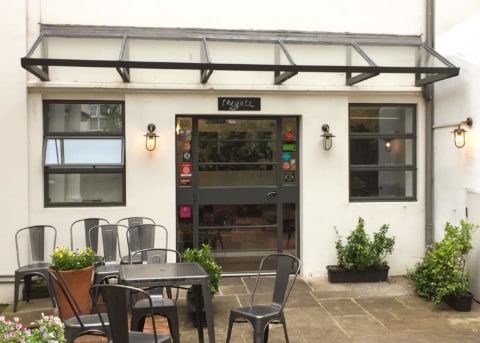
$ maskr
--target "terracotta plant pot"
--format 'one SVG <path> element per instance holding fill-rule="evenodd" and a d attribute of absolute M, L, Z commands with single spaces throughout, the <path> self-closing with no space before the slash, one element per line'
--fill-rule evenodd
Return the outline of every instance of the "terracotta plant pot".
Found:
<path fill-rule="evenodd" d="M 89 291 L 90 290 L 93 270 L 93 266 L 78 270 L 71 270 L 59 271 L 72 293 L 82 313 L 80 314 L 90 314 L 92 305 L 91 299 Z M 70 306 L 62 291 L 55 285 L 55 289 L 57 296 L 60 317 L 65 320 L 75 315 Z M 56 271 L 52 271 L 57 277 L 57 279 L 61 280 Z"/>

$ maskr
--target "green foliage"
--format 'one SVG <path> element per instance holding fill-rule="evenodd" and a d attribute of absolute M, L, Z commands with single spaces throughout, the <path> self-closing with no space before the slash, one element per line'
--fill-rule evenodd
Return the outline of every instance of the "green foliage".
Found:
<path fill-rule="evenodd" d="M 365 224 L 363 218 L 359 217 L 357 226 L 347 238 L 346 244 L 343 244 L 342 240 L 337 230 L 337 240 L 335 245 L 337 253 L 338 264 L 345 269 L 363 270 L 376 268 L 386 264 L 385 257 L 394 251 L 395 237 L 386 237 L 390 225 L 384 224 L 379 231 L 374 234 L 373 240 L 367 235 L 364 228 Z"/>
<path fill-rule="evenodd" d="M 7 343 L 63 343 L 65 342 L 63 325 L 60 319 L 54 316 L 46 316 L 42 313 L 42 318 L 33 322 L 27 327 L 22 324 L 19 317 L 15 317 L 11 320 L 6 319 L 5 316 L 0 316 L 0 341 Z"/>
<path fill-rule="evenodd" d="M 59 246 L 51 254 L 53 266 L 58 270 L 77 270 L 92 266 L 94 262 L 95 254 L 91 247 L 87 247 L 81 250 L 72 251 L 67 248 L 63 246 Z"/>
<path fill-rule="evenodd" d="M 210 246 L 206 244 L 202 244 L 202 247 L 199 249 L 194 249 L 188 248 L 184 251 L 183 256 L 183 262 L 196 262 L 200 264 L 203 268 L 210 276 L 210 287 L 212 295 L 218 292 L 218 284 L 221 278 L 221 274 L 222 270 L 211 255 L 211 250 Z"/>
<path fill-rule="evenodd" d="M 422 262 L 416 264 L 414 268 L 408 271 L 407 275 L 412 281 L 415 287 L 416 292 L 419 296 L 433 300 L 436 303 L 441 303 L 446 295 L 453 294 L 460 294 L 469 292 L 469 280 L 471 275 L 466 268 L 466 256 L 472 248 L 471 239 L 477 227 L 462 220 L 460 223 L 460 227 L 454 226 L 447 222 L 444 229 L 445 232 L 443 240 L 434 243 L 432 249 L 426 252 L 426 256 Z"/>

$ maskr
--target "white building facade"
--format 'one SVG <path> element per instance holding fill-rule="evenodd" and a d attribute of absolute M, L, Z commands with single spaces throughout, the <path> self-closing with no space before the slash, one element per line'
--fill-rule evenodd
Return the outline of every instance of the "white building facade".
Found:
<path fill-rule="evenodd" d="M 466 33 L 454 31 L 480 10 L 476 1 L 467 1 L 467 7 L 455 14 L 447 1 L 410 0 L 393 3 L 379 0 L 301 1 L 293 5 L 284 1 L 243 1 L 241 6 L 226 6 L 224 1 L 131 2 L 126 0 L 69 2 L 53 0 L 2 2 L 3 54 L 1 89 L 2 93 L 2 184 L 3 241 L 1 253 L 2 302 L 13 298 L 12 276 L 16 268 L 14 234 L 20 227 L 48 223 L 58 229 L 57 244 L 70 245 L 70 224 L 79 218 L 101 217 L 113 222 L 128 216 L 147 216 L 170 229 L 168 247 L 181 249 L 209 242 L 229 273 L 249 272 L 248 258 L 277 250 L 294 253 L 303 260 L 302 275 L 326 277 L 326 265 L 335 264 L 336 229 L 344 237 L 355 227 L 359 216 L 365 219 L 368 232 L 376 231 L 385 222 L 396 239 L 394 254 L 388 257 L 391 275 L 403 275 L 423 256 L 426 243 L 441 236 L 445 221 L 457 222 L 466 218 L 466 208 L 474 205 L 480 185 L 476 178 L 478 141 L 475 137 L 478 103 L 473 92 L 478 72 L 478 51 L 470 52 L 473 61 L 449 45 Z M 473 117 L 463 149 L 455 148 L 450 128 L 430 128 L 464 120 Z M 156 148 L 148 152 L 145 146 L 147 124 L 155 124 Z M 442 38 L 438 51 L 455 65 L 451 65 L 421 44 Z M 334 135 L 331 149 L 324 149 L 323 125 Z M 241 267 L 229 267 L 230 257 L 240 258 Z M 440 68 L 426 73 L 422 66 Z M 436 27 L 427 13 L 433 10 Z"/>

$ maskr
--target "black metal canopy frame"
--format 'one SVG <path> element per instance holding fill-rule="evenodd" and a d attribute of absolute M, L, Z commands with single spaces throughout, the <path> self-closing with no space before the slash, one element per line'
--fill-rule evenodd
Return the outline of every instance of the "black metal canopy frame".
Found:
<path fill-rule="evenodd" d="M 124 82 L 131 82 L 130 69 L 200 70 L 200 83 L 206 84 L 214 71 L 257 71 L 274 73 L 273 83 L 278 86 L 299 73 L 345 73 L 346 85 L 352 85 L 384 73 L 397 74 L 415 74 L 415 86 L 419 87 L 459 75 L 459 69 L 429 46 L 422 42 L 420 36 L 376 35 L 345 34 L 289 31 L 247 31 L 119 27 L 59 25 L 48 25 L 42 24 L 40 34 L 25 57 L 21 58 L 22 67 L 43 81 L 50 81 L 49 67 L 72 67 L 115 68 Z M 128 44 L 136 40 L 150 40 L 159 44 L 167 42 L 177 44 L 180 48 L 188 42 L 197 42 L 200 51 L 198 61 L 178 59 L 174 57 L 166 60 L 149 60 L 152 58 L 130 59 L 129 51 L 135 49 Z M 56 57 L 55 49 L 49 46 L 49 39 L 57 38 L 78 40 L 78 46 L 86 50 L 96 48 L 80 44 L 102 39 L 118 40 L 117 58 L 111 59 Z M 249 52 L 245 48 L 246 43 L 255 43 L 271 45 L 275 50 L 274 63 L 256 63 L 233 61 L 225 61 L 213 62 L 210 44 L 219 43 L 228 43 L 238 49 L 238 55 Z M 307 50 L 312 48 L 312 54 L 332 46 L 343 48 L 343 57 L 335 60 L 345 63 L 311 63 L 311 57 L 307 62 L 298 62 L 311 53 Z M 385 62 L 385 55 L 393 56 L 390 62 L 377 63 L 374 57 L 366 52 L 369 48 L 376 54 L 380 48 L 383 55 L 378 58 Z M 396 61 L 394 56 L 397 52 L 396 48 L 403 48 L 407 53 L 407 63 L 403 60 Z M 301 45 L 304 49 L 294 57 L 291 50 Z M 318 60 L 324 60 L 329 51 L 325 51 Z"/>

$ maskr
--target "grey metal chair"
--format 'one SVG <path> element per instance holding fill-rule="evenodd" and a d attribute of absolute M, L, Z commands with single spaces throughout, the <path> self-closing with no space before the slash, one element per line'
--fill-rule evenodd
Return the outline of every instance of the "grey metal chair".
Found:
<path fill-rule="evenodd" d="M 179 332 L 179 321 L 176 301 L 178 298 L 178 290 L 177 288 L 175 299 L 172 298 L 171 288 L 168 288 L 164 295 L 164 287 L 150 288 L 148 290 L 152 300 L 153 314 L 166 317 L 168 322 L 171 336 L 174 343 L 180 343 Z M 135 261 L 136 264 L 140 258 L 141 263 L 164 263 L 173 260 L 177 263 L 181 263 L 181 253 L 173 249 L 153 248 L 151 249 L 143 249 L 135 252 L 131 257 L 131 262 Z M 146 317 L 151 316 L 151 311 L 149 303 L 146 299 L 138 299 L 138 297 L 132 297 L 131 330 L 138 331 L 143 331 Z M 171 259 L 168 255 L 172 255 Z"/>
<path fill-rule="evenodd" d="M 127 244 L 129 248 L 129 254 L 121 257 L 121 263 L 126 264 L 130 263 L 130 255 L 131 257 L 130 248 L 130 243 L 134 247 L 132 251 L 148 248 L 154 248 L 153 244 L 151 245 L 147 245 L 141 246 L 140 238 L 137 232 L 135 232 L 139 230 L 134 230 L 130 235 L 130 242 L 127 235 Z M 117 224 L 123 225 L 129 227 L 127 228 L 132 228 L 140 225 L 147 224 L 155 224 L 155 222 L 152 218 L 139 216 L 129 217 L 122 218 L 117 221 Z M 146 242 L 144 237 L 143 243 L 147 243 Z M 153 240 L 156 237 L 152 236 Z"/>
<path fill-rule="evenodd" d="M 98 229 L 94 229 L 91 233 L 90 230 L 93 227 L 97 227 L 104 224 L 109 224 L 109 220 L 102 218 L 91 217 L 93 218 L 87 218 L 79 219 L 73 222 L 70 227 L 70 246 L 73 251 L 76 247 L 82 249 L 86 246 L 91 247 L 95 253 L 95 264 L 103 264 L 103 256 L 98 255 L 98 242 L 99 234 Z M 83 242 L 79 245 L 74 244 L 75 242 L 74 238 L 79 236 L 84 237 Z M 83 232 L 81 235 L 77 234 L 81 229 Z"/>
<path fill-rule="evenodd" d="M 127 238 L 128 256 L 126 256 L 128 263 L 134 263 L 141 262 L 141 255 L 136 254 L 134 259 L 131 258 L 135 252 L 145 249 L 158 248 L 166 249 L 168 242 L 168 231 L 166 227 L 162 225 L 149 223 L 147 224 L 139 224 L 128 227 L 126 238 Z M 121 260 L 123 261 L 125 257 Z"/>
<path fill-rule="evenodd" d="M 20 283 L 23 279 L 25 290 L 25 300 L 29 303 L 31 292 L 31 287 L 32 277 L 37 276 L 49 280 L 48 269 L 51 263 L 50 259 L 47 258 L 51 252 L 55 249 L 57 232 L 54 226 L 47 225 L 37 225 L 22 228 L 18 230 L 15 235 L 15 239 L 17 258 L 18 269 L 15 270 L 14 291 L 14 305 L 13 312 L 17 311 L 18 300 L 19 296 Z M 47 282 L 47 286 L 52 302 L 53 307 L 55 307 L 55 302 L 53 292 Z"/>
<path fill-rule="evenodd" d="M 119 237 L 129 229 L 126 226 L 117 224 L 103 224 L 90 228 L 89 235 L 93 236 L 98 229 L 103 255 L 103 264 L 94 266 L 93 279 L 93 284 L 108 283 L 108 280 L 112 278 L 118 278 L 119 274 L 119 262 L 121 254 L 120 247 Z M 93 300 L 96 301 L 98 297 L 94 297 Z"/>
<path fill-rule="evenodd" d="M 232 329 L 233 323 L 237 321 L 248 321 L 253 327 L 253 342 L 260 343 L 268 342 L 269 322 L 280 322 L 283 326 L 286 343 L 290 342 L 289 341 L 284 313 L 284 308 L 301 267 L 301 262 L 297 257 L 282 253 L 276 253 L 264 257 L 261 262 L 256 278 L 249 305 L 232 309 L 230 315 L 226 342 L 229 343 Z M 265 289 L 259 292 L 259 288 L 261 281 L 273 281 L 273 285 L 267 282 L 267 289 L 268 293 L 273 293 L 271 304 L 259 304 L 254 301 L 257 293 L 262 293 Z M 276 272 L 274 278 L 268 276 L 268 271 L 275 267 Z"/>
<path fill-rule="evenodd" d="M 109 320 L 111 334 L 109 338 L 110 343 L 171 343 L 171 338 L 167 335 L 157 334 L 155 321 L 152 321 L 153 333 L 147 333 L 134 331 L 130 331 L 128 325 L 130 298 L 133 294 L 145 298 L 151 311 L 151 315 L 153 316 L 152 300 L 149 294 L 145 291 L 141 289 L 129 286 L 114 284 L 102 284 L 98 285 L 92 285 L 91 290 L 92 297 L 96 294 L 100 293 L 105 302 Z M 96 311 L 98 312 L 97 304 L 95 302 L 94 306 Z M 99 316 L 100 320 L 103 321 L 102 317 Z"/>
<path fill-rule="evenodd" d="M 50 270 L 49 273 L 49 283 L 53 290 L 58 304 L 59 302 L 59 296 L 61 296 L 68 301 L 67 302 L 74 316 L 63 320 L 64 326 L 64 334 L 67 343 L 73 343 L 77 337 L 85 335 L 100 335 L 109 337 L 110 336 L 108 315 L 104 313 L 101 314 L 105 325 L 102 324 L 97 314 L 86 314 L 82 313 L 80 308 L 67 283 L 62 277 L 61 273 L 57 273 L 58 277 Z M 58 309 L 61 318 L 65 318 L 62 312 L 61 305 Z"/>

